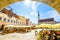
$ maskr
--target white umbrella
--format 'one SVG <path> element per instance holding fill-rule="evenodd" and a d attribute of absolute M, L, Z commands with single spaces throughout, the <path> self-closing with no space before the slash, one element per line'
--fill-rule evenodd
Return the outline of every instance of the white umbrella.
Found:
<path fill-rule="evenodd" d="M 51 27 L 54 28 L 60 28 L 60 23 L 56 24 L 55 24 Z"/>
<path fill-rule="evenodd" d="M 41 25 L 37 25 L 36 27 L 47 28 L 51 28 L 52 25 L 50 24 L 39 24 Z"/>

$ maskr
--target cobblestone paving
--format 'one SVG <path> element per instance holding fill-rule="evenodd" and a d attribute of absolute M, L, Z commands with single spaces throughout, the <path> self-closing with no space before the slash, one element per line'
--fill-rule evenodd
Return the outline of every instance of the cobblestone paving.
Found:
<path fill-rule="evenodd" d="M 34 31 L 32 30 L 31 32 L 25 33 L 13 33 L 4 35 L 0 35 L 0 40 L 37 40 L 36 36 L 34 35 Z"/>

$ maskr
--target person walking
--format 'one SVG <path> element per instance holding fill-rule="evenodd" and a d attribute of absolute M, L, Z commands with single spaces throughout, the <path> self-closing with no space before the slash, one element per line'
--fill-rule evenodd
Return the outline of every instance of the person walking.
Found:
<path fill-rule="evenodd" d="M 35 31 L 35 35 L 36 37 L 38 33 L 36 29 Z"/>

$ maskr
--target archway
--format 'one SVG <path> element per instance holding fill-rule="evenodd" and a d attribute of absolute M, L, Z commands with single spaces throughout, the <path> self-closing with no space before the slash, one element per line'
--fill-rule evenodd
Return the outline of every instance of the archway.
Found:
<path fill-rule="evenodd" d="M 50 6 L 55 9 L 60 13 L 60 1 L 58 0 L 32 0 L 30 1 L 35 1 L 42 2 L 49 5 Z M 1 0 L 0 1 L 0 10 L 6 6 L 10 5 L 10 4 L 21 1 L 25 1 L 23 0 L 3 0 L 5 1 Z"/>
<path fill-rule="evenodd" d="M 30 18 L 33 19 L 32 16 L 34 16 L 34 19 L 37 19 L 38 22 L 38 16 L 37 16 L 38 11 L 41 15 L 40 15 L 40 20 L 42 17 L 43 16 L 43 18 L 52 18 L 53 16 L 51 14 L 55 15 L 54 14 L 57 14 L 58 15 L 58 12 L 55 12 L 56 10 L 50 6 L 44 3 L 41 2 L 31 1 L 30 4 L 28 4 L 23 1 L 20 2 L 21 1 L 11 4 L 11 5 L 7 6 L 8 9 L 11 9 L 11 8 L 14 9 L 12 11 L 18 15 L 20 15 L 20 16 L 25 16 L 26 18 Z M 26 15 L 26 16 L 24 14 L 28 14 L 28 16 Z M 48 17 L 46 17 L 46 13 Z M 37 22 L 33 20 L 34 22 Z M 53 17 L 56 18 L 55 16 Z M 25 11 L 26 9 L 27 11 Z M 30 11 L 28 11 L 29 9 Z M 50 15 L 52 16 L 50 17 Z M 34 5 L 31 5 L 34 4 Z M 42 9 L 42 8 L 44 8 Z M 17 10 L 19 10 L 17 11 Z M 47 11 L 47 10 L 49 10 Z M 41 12 L 41 11 L 43 11 Z M 43 14 L 45 14 L 43 15 Z M 33 15 L 31 16 L 31 15 Z M 10 8 L 9 8 L 10 7 Z M 30 8 L 31 7 L 31 8 Z M 55 10 L 55 11 L 54 11 Z M 19 12 L 18 12 L 19 11 Z M 28 13 L 29 13 L 29 14 Z M 53 14 L 54 13 L 54 14 Z M 45 17 L 44 17 L 45 16 Z"/>

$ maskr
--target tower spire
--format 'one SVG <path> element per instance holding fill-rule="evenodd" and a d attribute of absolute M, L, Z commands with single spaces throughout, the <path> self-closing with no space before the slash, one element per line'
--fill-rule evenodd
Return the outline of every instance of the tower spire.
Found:
<path fill-rule="evenodd" d="M 40 17 L 39 10 L 38 13 L 38 25 L 39 23 Z"/>

